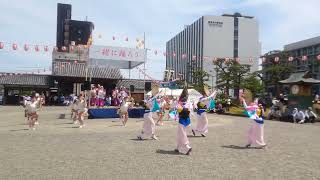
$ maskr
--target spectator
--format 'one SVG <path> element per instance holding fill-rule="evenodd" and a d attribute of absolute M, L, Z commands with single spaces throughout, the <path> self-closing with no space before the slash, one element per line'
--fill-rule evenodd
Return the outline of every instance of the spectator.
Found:
<path fill-rule="evenodd" d="M 313 112 L 312 107 L 308 107 L 308 108 L 305 112 L 305 119 L 307 122 L 314 123 L 316 118 L 317 118 L 317 115 Z M 301 123 L 305 123 L 303 122 L 305 121 L 301 122 Z"/>
<path fill-rule="evenodd" d="M 226 104 L 226 111 L 229 111 L 229 109 L 231 105 L 231 100 L 232 99 L 228 98 Z"/>
<path fill-rule="evenodd" d="M 303 111 L 301 109 L 299 112 L 297 108 L 294 108 L 293 113 L 292 111 L 293 123 L 296 123 L 298 121 L 300 122 L 298 123 L 303 122 L 305 121 L 305 115 Z"/>

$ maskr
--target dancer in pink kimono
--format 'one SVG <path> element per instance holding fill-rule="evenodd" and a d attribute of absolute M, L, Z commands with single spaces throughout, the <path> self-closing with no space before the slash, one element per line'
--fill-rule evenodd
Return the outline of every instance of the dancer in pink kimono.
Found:
<path fill-rule="evenodd" d="M 197 116 L 196 114 L 197 120 L 197 125 L 195 129 L 192 129 L 192 132 L 195 137 L 196 135 L 196 133 L 200 133 L 202 137 L 206 137 L 206 135 L 208 132 L 208 122 L 206 110 L 207 110 L 207 105 L 205 104 L 209 104 L 210 100 L 214 99 L 217 93 L 217 91 L 214 91 L 210 96 L 205 98 L 205 97 L 200 98 L 199 102 L 197 104 Z"/>
<path fill-rule="evenodd" d="M 98 85 L 99 89 L 98 87 L 97 96 L 98 99 L 97 106 L 101 108 L 102 107 L 103 107 L 105 103 L 104 101 L 106 93 L 106 92 L 103 86 Z"/>
<path fill-rule="evenodd" d="M 177 129 L 177 149 L 175 149 L 175 152 L 178 152 L 186 155 L 190 155 L 192 149 L 189 143 L 186 130 L 190 125 L 191 124 L 190 117 L 190 113 L 191 105 L 187 103 L 187 92 L 185 92 L 185 96 L 181 95 L 180 99 L 180 103 L 178 106 L 177 110 L 179 114 L 179 123 Z"/>
<path fill-rule="evenodd" d="M 263 148 L 267 145 L 266 144 L 264 141 L 264 120 L 262 116 L 263 115 L 259 116 L 259 114 L 262 114 L 257 104 L 258 101 L 256 99 L 255 103 L 251 103 L 250 106 L 247 105 L 245 101 L 245 99 L 243 99 L 243 104 L 247 114 L 249 118 L 253 120 L 248 132 L 247 141 L 248 141 L 246 147 L 248 148 L 253 145 L 260 147 L 258 148 Z"/>
<path fill-rule="evenodd" d="M 156 101 L 156 96 L 144 102 L 143 107 L 145 108 L 144 119 L 143 128 L 141 132 L 137 137 L 140 140 L 142 140 L 146 138 L 146 137 L 150 137 L 154 140 L 158 140 L 158 139 L 155 134 L 155 123 L 153 118 L 152 115 L 153 112 L 156 112 L 156 110 L 154 107 L 155 102 L 153 101 Z"/>

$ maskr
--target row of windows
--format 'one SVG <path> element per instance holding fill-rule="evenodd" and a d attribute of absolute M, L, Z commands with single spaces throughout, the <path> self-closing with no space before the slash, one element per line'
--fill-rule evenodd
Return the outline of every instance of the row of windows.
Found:
<path fill-rule="evenodd" d="M 186 28 L 172 39 L 166 43 L 166 52 L 171 55 L 166 56 L 166 69 L 174 69 L 176 78 L 179 77 L 179 73 L 183 74 L 182 78 L 186 79 L 190 82 L 194 82 L 194 79 L 192 75 L 197 69 L 202 69 L 202 60 L 198 59 L 194 60 L 192 56 L 201 57 L 203 56 L 203 17 L 202 17 L 191 25 Z"/>

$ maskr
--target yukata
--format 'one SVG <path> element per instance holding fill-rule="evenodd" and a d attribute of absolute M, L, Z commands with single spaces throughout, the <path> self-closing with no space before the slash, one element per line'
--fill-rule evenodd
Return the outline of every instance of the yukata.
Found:
<path fill-rule="evenodd" d="M 187 129 L 190 125 L 191 124 L 190 117 L 190 108 L 186 103 L 185 105 L 178 107 L 179 119 L 179 123 L 177 129 L 177 151 L 183 154 L 187 154 L 188 155 L 190 153 L 192 149 L 189 142 L 187 135 Z"/>
<path fill-rule="evenodd" d="M 252 145 L 265 146 L 266 144 L 264 141 L 264 119 L 262 118 L 257 115 L 262 113 L 256 111 L 260 111 L 260 110 L 256 104 L 249 106 L 248 107 L 245 101 L 244 102 L 244 107 L 246 111 L 247 116 L 251 119 L 253 120 L 248 131 L 247 137 L 247 141 L 248 145 Z"/>

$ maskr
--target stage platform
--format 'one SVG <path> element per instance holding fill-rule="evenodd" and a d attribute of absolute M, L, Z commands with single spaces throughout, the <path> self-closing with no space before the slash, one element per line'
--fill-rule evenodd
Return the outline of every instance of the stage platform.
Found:
<path fill-rule="evenodd" d="M 117 114 L 118 108 L 116 107 L 111 107 L 107 108 L 92 108 L 88 110 L 89 117 L 87 118 L 92 119 L 111 118 L 119 118 L 119 114 Z M 132 108 L 128 110 L 129 118 L 143 118 L 144 113 L 144 109 L 142 108 Z"/>

